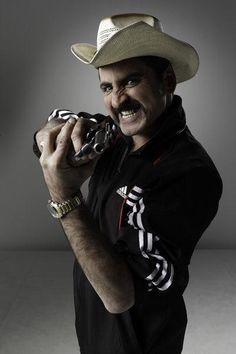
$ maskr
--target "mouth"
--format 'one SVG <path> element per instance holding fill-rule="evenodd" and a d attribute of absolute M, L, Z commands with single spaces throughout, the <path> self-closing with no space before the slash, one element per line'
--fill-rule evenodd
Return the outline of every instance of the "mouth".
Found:
<path fill-rule="evenodd" d="M 119 121 L 124 123 L 127 122 L 133 122 L 137 117 L 141 110 L 141 108 L 140 106 L 127 110 L 121 110 L 119 113 Z"/>
<path fill-rule="evenodd" d="M 128 111 L 123 111 L 120 113 L 123 119 L 124 118 L 129 118 L 135 115 L 137 111 L 138 110 L 126 110 Z"/>

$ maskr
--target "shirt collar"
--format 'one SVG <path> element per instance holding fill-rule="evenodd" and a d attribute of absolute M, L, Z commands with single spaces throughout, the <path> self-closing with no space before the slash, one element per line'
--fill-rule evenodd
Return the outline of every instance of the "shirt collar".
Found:
<path fill-rule="evenodd" d="M 138 155 L 145 154 L 149 152 L 155 145 L 155 149 L 161 148 L 162 146 L 167 144 L 177 135 L 184 131 L 186 127 L 186 119 L 184 110 L 182 106 L 182 100 L 180 96 L 174 95 L 173 100 L 171 106 L 166 109 L 159 118 L 160 124 L 158 130 L 154 133 L 152 137 L 148 142 L 138 149 L 131 153 L 133 155 Z M 133 145 L 132 137 L 122 136 L 131 150 Z"/>

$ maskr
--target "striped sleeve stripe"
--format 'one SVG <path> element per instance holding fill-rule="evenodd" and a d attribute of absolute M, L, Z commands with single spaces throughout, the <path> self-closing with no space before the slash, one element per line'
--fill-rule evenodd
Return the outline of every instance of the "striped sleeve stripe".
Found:
<path fill-rule="evenodd" d="M 159 272 L 158 273 L 160 274 L 157 274 L 151 279 L 153 284 L 157 286 L 165 279 L 168 274 L 167 273 L 168 269 L 168 265 L 167 261 L 163 258 L 157 262 L 156 265 L 157 268 Z"/>
<path fill-rule="evenodd" d="M 143 189 L 139 188 L 141 187 L 135 186 L 133 187 L 133 191 L 140 193 L 140 194 L 143 193 Z"/>
<path fill-rule="evenodd" d="M 165 278 L 165 283 L 164 281 L 162 285 L 161 283 L 158 287 L 159 290 L 164 291 L 168 289 L 171 285 L 173 281 L 174 271 L 173 265 L 171 264 L 169 265 L 170 269 L 170 274 L 169 279 L 167 282 Z"/>
<path fill-rule="evenodd" d="M 156 267 L 152 273 L 148 276 L 145 278 L 145 279 L 149 281 L 154 279 L 157 274 L 159 271 L 158 267 Z"/>
<path fill-rule="evenodd" d="M 159 258 L 156 262 L 155 268 L 153 272 L 148 276 L 146 278 L 147 280 L 151 280 L 152 281 L 154 285 L 158 285 L 165 277 L 167 274 L 168 263 L 166 261 L 163 257 L 159 257 Z"/>
<path fill-rule="evenodd" d="M 128 195 L 126 201 L 127 204 L 131 206 L 134 206 L 137 201 L 141 198 L 143 191 L 142 189 L 136 186 L 135 187 L 134 186 Z"/>
<path fill-rule="evenodd" d="M 133 207 L 136 203 L 135 201 L 130 201 L 127 197 L 126 204 L 128 204 L 128 205 Z"/>
<path fill-rule="evenodd" d="M 128 218 L 128 223 L 136 229 L 137 229 L 137 224 L 135 223 L 134 216 L 136 212 L 137 214 L 137 205 L 135 204 L 134 203 L 133 210 L 129 215 Z"/>
<path fill-rule="evenodd" d="M 146 280 L 150 281 L 151 279 L 152 284 L 160 290 L 163 290 L 161 291 L 168 289 L 172 283 L 173 279 L 174 272 L 172 264 L 168 264 L 166 260 L 163 261 L 165 262 L 157 263 L 156 262 L 156 267 L 152 273 L 147 277 L 146 276 Z"/>
<path fill-rule="evenodd" d="M 77 115 L 71 111 L 69 110 L 60 109 L 57 109 L 53 110 L 53 111 L 48 118 L 48 122 L 49 121 L 52 119 L 56 118 L 67 119 L 71 117 L 73 117 L 77 119 L 78 119 L 78 115 Z"/>
<path fill-rule="evenodd" d="M 142 218 L 142 213 L 144 212 L 145 208 L 144 202 L 142 197 L 133 207 L 133 211 L 129 214 L 129 224 L 135 227 L 136 228 L 141 228 L 139 229 L 145 230 L 143 225 Z"/>
<path fill-rule="evenodd" d="M 146 255 L 148 251 L 149 252 L 151 252 L 153 248 L 153 235 L 150 233 L 144 232 L 143 230 L 139 230 L 139 246 L 141 251 L 145 252 Z"/>
<path fill-rule="evenodd" d="M 135 213 L 136 219 L 137 224 L 140 229 L 144 230 L 144 227 L 142 221 L 142 213 L 144 212 L 145 206 L 143 202 L 143 198 L 139 200 L 139 211 L 136 215 Z"/>
<path fill-rule="evenodd" d="M 153 247 L 153 237 L 151 233 L 147 233 L 147 251 L 150 252 L 152 251 Z"/>
<path fill-rule="evenodd" d="M 149 258 L 145 250 L 145 243 L 144 232 L 143 230 L 139 230 L 139 247 L 141 251 L 141 254 L 144 256 L 142 257 Z"/>
<path fill-rule="evenodd" d="M 139 246 L 141 253 L 143 257 L 150 260 L 154 268 L 152 272 L 145 278 L 148 282 L 150 288 L 149 291 L 150 291 L 155 287 L 160 290 L 163 291 L 169 288 L 173 282 L 174 270 L 173 265 L 160 255 L 158 249 L 158 241 L 160 240 L 158 236 L 146 231 L 143 224 L 143 215 L 145 208 L 144 200 L 139 193 L 143 192 L 139 187 L 135 186 L 129 194 L 126 203 L 132 205 L 133 209 L 128 218 L 128 223 L 136 229 L 138 229 Z"/>
<path fill-rule="evenodd" d="M 131 191 L 128 195 L 128 199 L 129 198 L 133 200 L 138 200 L 140 197 L 140 195 L 134 195 Z"/>
<path fill-rule="evenodd" d="M 169 264 L 166 259 L 158 254 L 152 254 L 151 252 L 153 249 L 153 235 L 142 230 L 139 230 L 139 245 L 142 256 L 149 259 L 153 258 L 157 259 L 156 260 L 155 268 L 152 273 L 148 275 L 145 279 L 150 282 L 156 287 L 161 290 L 165 290 L 172 284 L 173 274 L 173 268 L 170 262 Z"/>

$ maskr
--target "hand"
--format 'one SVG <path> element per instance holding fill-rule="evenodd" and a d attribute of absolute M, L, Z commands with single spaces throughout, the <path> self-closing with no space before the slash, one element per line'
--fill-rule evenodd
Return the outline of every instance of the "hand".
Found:
<path fill-rule="evenodd" d="M 69 163 L 73 166 L 79 166 L 85 164 L 89 162 L 95 158 L 97 158 L 97 154 L 93 151 L 90 153 L 83 156 L 78 159 L 74 155 L 81 150 L 82 146 L 84 146 L 87 134 L 91 127 L 95 128 L 97 124 L 87 119 L 78 119 L 75 125 L 71 135 L 72 146 L 70 148 L 68 154 L 68 159 Z"/>
<path fill-rule="evenodd" d="M 65 120 L 61 119 L 53 119 L 51 120 L 44 125 L 46 126 L 43 127 L 37 132 L 35 137 L 37 145 L 41 153 L 42 153 L 42 146 L 46 136 L 50 133 L 51 130 L 57 126 L 61 126 L 61 127 L 65 124 Z"/>
<path fill-rule="evenodd" d="M 72 143 L 73 143 L 68 152 L 68 160 L 72 166 L 78 166 L 88 162 L 98 156 L 94 151 L 79 158 L 75 157 L 75 153 L 80 151 L 81 147 L 83 146 L 85 142 L 86 136 L 90 128 L 96 129 L 97 125 L 94 121 L 87 119 L 78 119 L 73 130 L 71 137 Z M 35 137 L 37 145 L 42 154 L 42 143 L 45 139 L 45 138 L 55 126 L 62 126 L 67 122 L 63 119 L 58 118 L 56 119 L 52 119 L 42 128 L 37 132 Z M 101 127 L 101 123 L 99 123 L 99 127 Z M 56 144 L 57 146 L 57 139 Z M 99 114 L 95 115 L 96 116 Z M 105 120 L 104 123 L 105 125 Z"/>
<path fill-rule="evenodd" d="M 94 159 L 87 158 L 87 159 L 82 166 L 73 166 L 69 163 L 68 156 L 70 149 L 77 151 L 82 147 L 82 139 L 81 124 L 73 118 L 70 118 L 66 123 L 55 126 L 51 128 L 43 135 L 43 139 L 40 143 L 42 150 L 40 161 L 42 167 L 45 180 L 52 198 L 53 199 L 59 202 L 74 197 L 84 182 L 93 172 L 97 159 L 93 158 Z"/>

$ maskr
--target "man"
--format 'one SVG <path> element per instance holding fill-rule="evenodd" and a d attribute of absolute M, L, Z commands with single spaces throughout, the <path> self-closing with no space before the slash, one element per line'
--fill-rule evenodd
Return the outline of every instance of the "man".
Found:
<path fill-rule="evenodd" d="M 204 149 L 194 138 L 187 127 L 180 97 L 173 94 L 177 83 L 187 80 L 196 74 L 198 67 L 198 56 L 193 47 L 164 33 L 158 20 L 151 16 L 139 14 L 125 14 L 103 19 L 99 26 L 97 47 L 83 43 L 72 45 L 72 51 L 78 59 L 97 68 L 105 105 L 110 116 L 102 118 L 112 126 L 113 121 L 117 128 L 110 145 L 99 158 L 93 153 L 84 156 L 78 162 L 70 156 L 72 148 L 77 156 L 84 142 L 84 138 L 94 119 L 101 119 L 101 115 L 78 114 L 91 119 L 75 119 L 73 115 L 65 121 L 54 117 L 36 135 L 36 141 L 41 153 L 40 161 L 48 189 L 52 199 L 48 204 L 53 215 L 60 218 L 62 225 L 76 258 L 74 270 L 74 290 L 77 333 L 82 354 L 130 354 L 134 353 L 167 354 L 181 354 L 187 319 L 182 295 L 188 283 L 188 266 L 193 251 L 200 237 L 216 214 L 222 190 L 221 179 L 212 161 Z M 81 185 L 91 175 L 87 202 L 83 201 L 80 190 Z"/>

